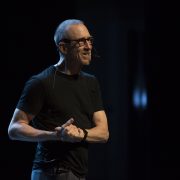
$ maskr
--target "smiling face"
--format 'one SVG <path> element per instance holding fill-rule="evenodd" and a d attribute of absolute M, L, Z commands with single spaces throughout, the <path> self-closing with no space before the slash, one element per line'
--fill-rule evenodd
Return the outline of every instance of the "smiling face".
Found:
<path fill-rule="evenodd" d="M 67 48 L 65 55 L 67 61 L 76 63 L 80 65 L 89 65 L 91 60 L 92 43 L 92 39 L 90 34 L 88 30 L 84 24 L 74 24 L 69 26 L 66 32 L 66 35 L 65 35 L 68 42 L 67 44 L 65 41 L 65 44 Z"/>

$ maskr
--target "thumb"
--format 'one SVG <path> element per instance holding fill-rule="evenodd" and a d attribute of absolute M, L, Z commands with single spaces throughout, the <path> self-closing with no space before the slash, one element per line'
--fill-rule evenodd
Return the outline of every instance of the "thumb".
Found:
<path fill-rule="evenodd" d="M 71 117 L 68 121 L 61 126 L 62 127 L 64 128 L 70 125 L 74 122 L 74 119 L 72 118 Z"/>

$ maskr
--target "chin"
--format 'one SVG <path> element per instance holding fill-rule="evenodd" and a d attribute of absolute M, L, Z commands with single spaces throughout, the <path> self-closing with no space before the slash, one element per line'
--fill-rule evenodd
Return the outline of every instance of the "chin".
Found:
<path fill-rule="evenodd" d="M 81 59 L 82 66 L 83 65 L 89 65 L 91 61 L 92 60 L 88 58 L 86 59 Z"/>
<path fill-rule="evenodd" d="M 82 65 L 89 65 L 90 64 L 90 60 L 85 60 L 80 62 L 82 62 Z"/>

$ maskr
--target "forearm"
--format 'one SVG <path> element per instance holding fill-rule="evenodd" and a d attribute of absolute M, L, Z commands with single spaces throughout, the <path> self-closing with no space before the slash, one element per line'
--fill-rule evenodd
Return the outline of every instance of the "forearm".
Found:
<path fill-rule="evenodd" d="M 94 127 L 94 128 L 89 129 L 85 129 L 88 131 L 88 135 L 87 136 L 86 141 L 92 143 L 106 143 L 109 137 L 109 133 L 107 129 L 106 128 L 104 129 L 98 127 Z"/>
<path fill-rule="evenodd" d="M 103 143 L 107 142 L 108 138 L 109 140 L 109 135 L 107 119 L 105 112 L 102 110 L 103 111 L 98 111 L 93 114 L 93 121 L 95 126 L 94 127 L 90 129 L 86 129 L 88 132 L 86 140 L 87 142 L 98 143 Z"/>
<path fill-rule="evenodd" d="M 8 132 L 10 139 L 15 140 L 25 141 L 34 142 L 44 141 L 53 140 L 58 140 L 58 138 L 55 131 L 48 131 L 36 129 L 29 125 L 25 123 L 15 123 L 11 125 L 8 131 Z"/>

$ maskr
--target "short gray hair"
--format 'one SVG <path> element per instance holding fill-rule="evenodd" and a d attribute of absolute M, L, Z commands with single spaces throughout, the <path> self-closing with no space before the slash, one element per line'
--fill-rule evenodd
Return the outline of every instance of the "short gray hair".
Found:
<path fill-rule="evenodd" d="M 65 34 L 66 31 L 69 26 L 75 24 L 84 24 L 84 22 L 80 20 L 76 19 L 70 19 L 66 20 L 60 23 L 56 29 L 54 35 L 54 39 L 56 46 L 58 46 L 60 41 L 64 38 Z"/>

